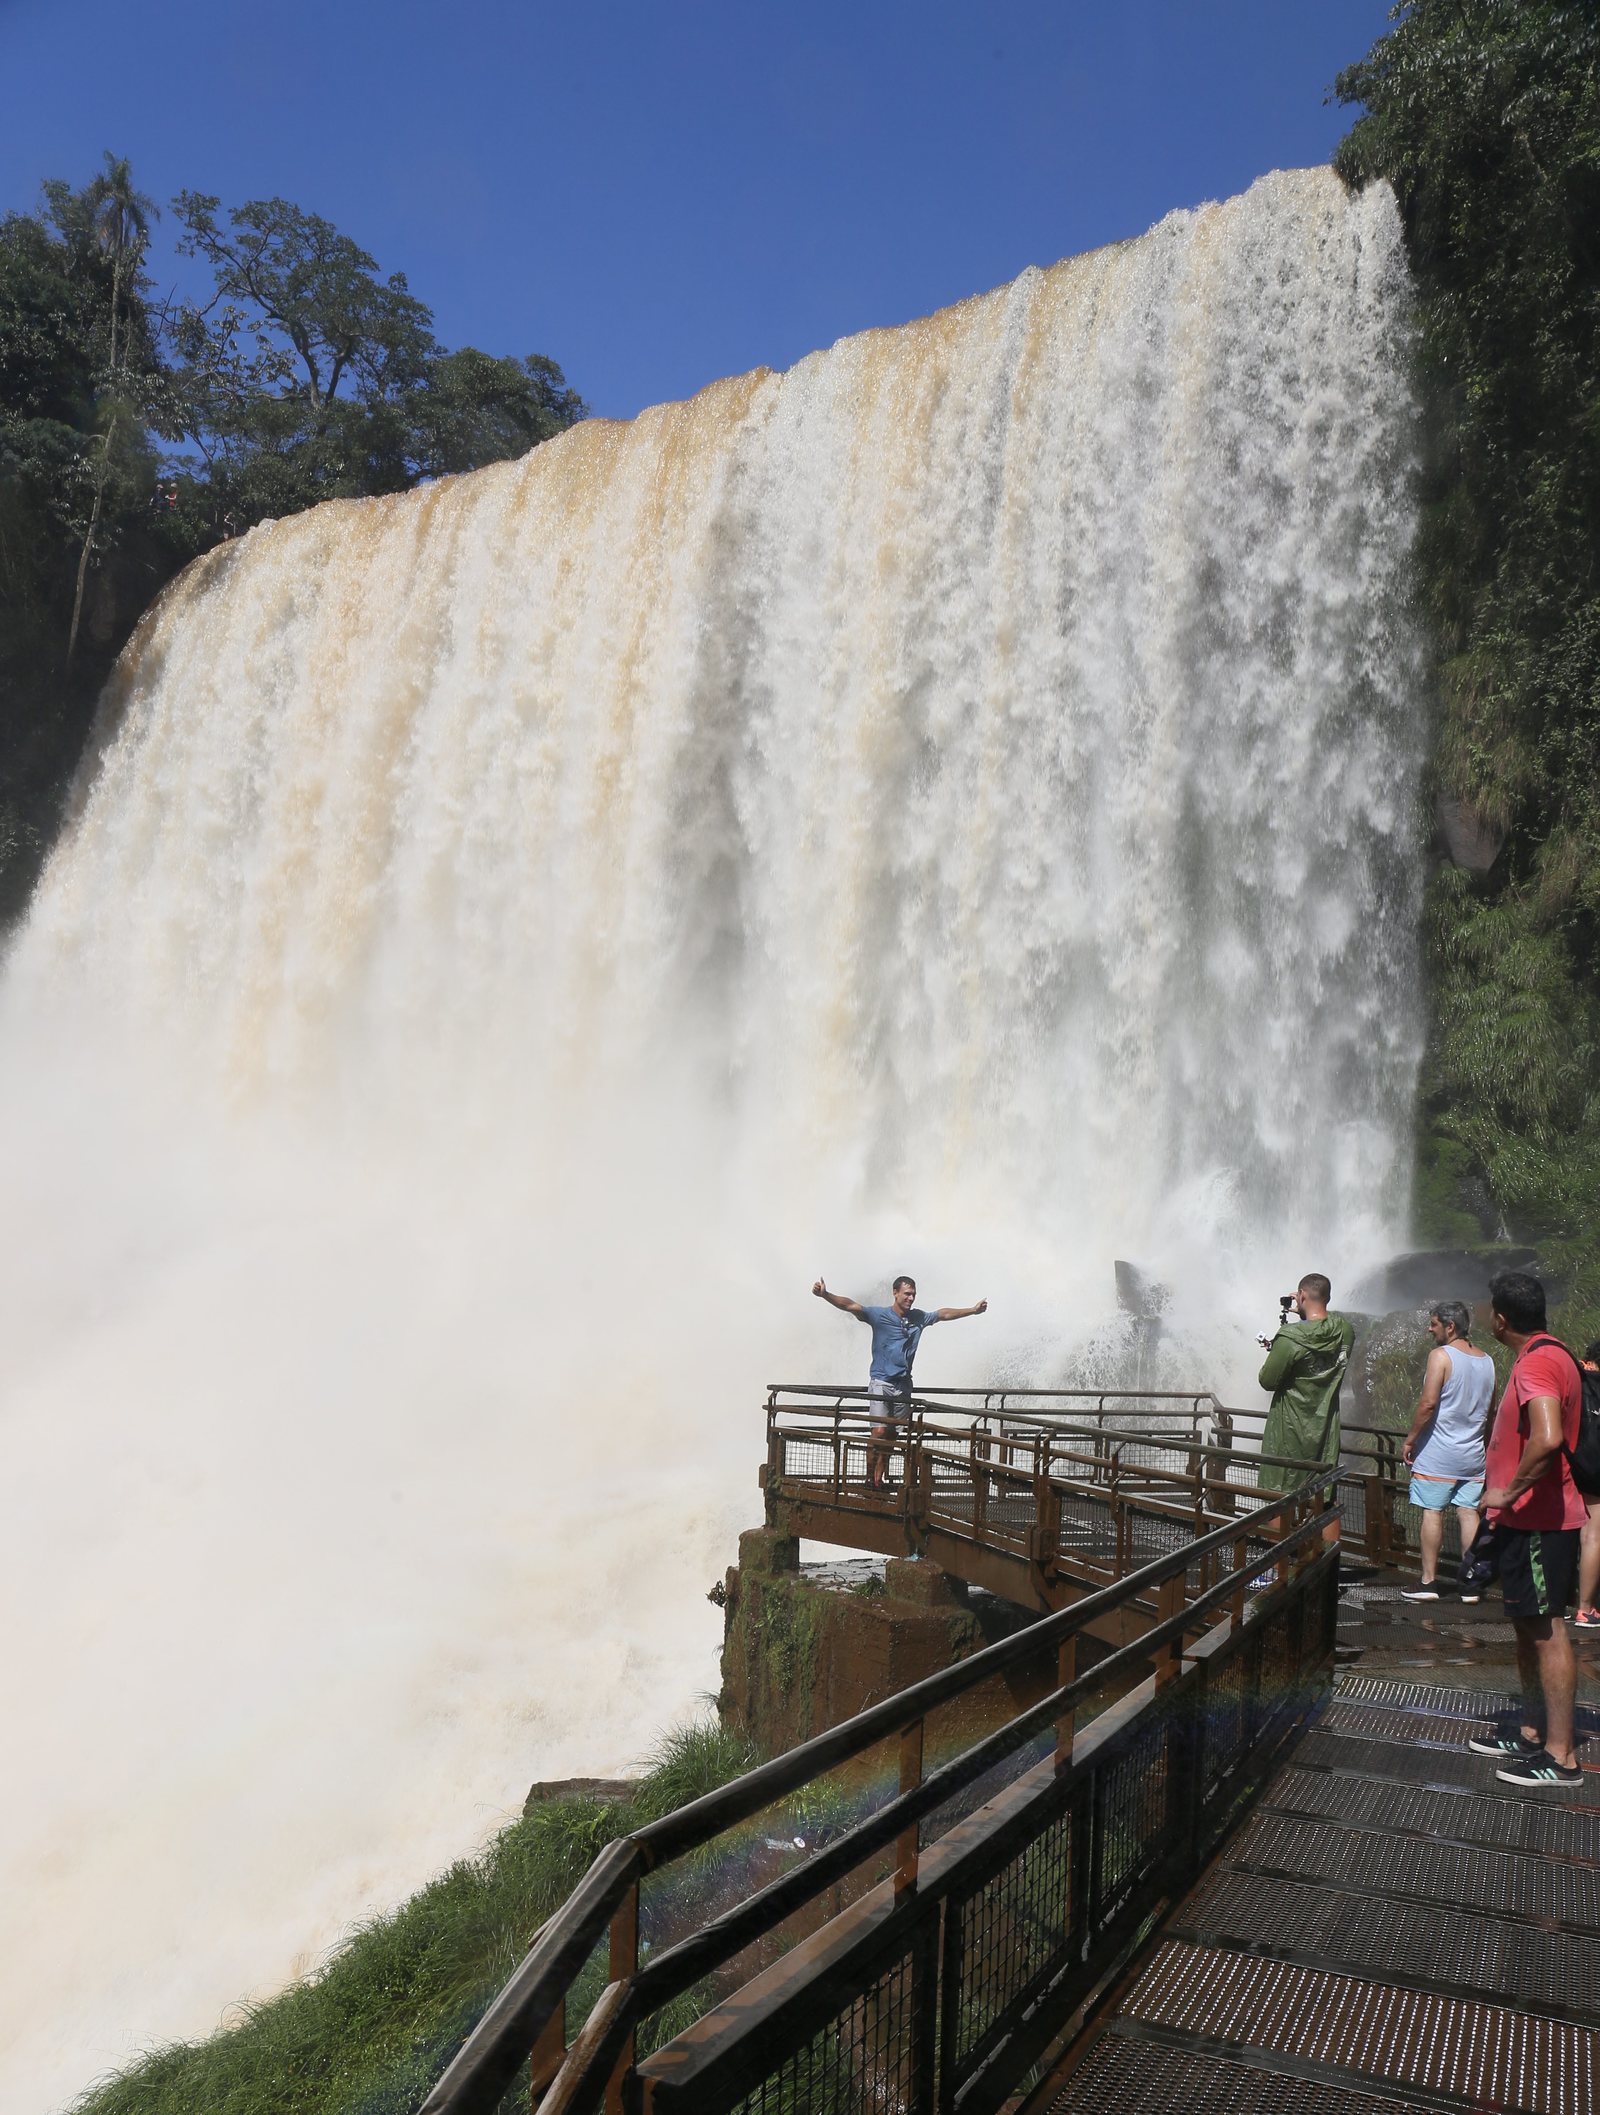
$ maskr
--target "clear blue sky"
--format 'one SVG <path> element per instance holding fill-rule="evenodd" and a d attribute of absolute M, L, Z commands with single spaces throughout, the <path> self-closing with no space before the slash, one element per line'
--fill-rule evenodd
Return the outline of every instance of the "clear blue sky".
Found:
<path fill-rule="evenodd" d="M 1172 208 L 1238 192 L 1263 170 L 1325 161 L 1350 118 L 1323 100 L 1338 68 L 1363 54 L 1386 24 L 1387 0 L 1112 0 L 593 0 L 560 10 L 539 0 L 146 0 L 0 0 L 0 208 L 30 208 L 45 175 L 86 182 L 105 147 L 130 156 L 140 188 L 162 202 L 186 186 L 233 202 L 277 194 L 329 217 L 432 306 L 445 343 L 554 356 L 598 411 L 619 416 L 759 363 L 780 368 L 846 332 L 915 316 L 1070 253 L 1141 231 Z M 187 274 L 158 230 L 157 271 Z"/>

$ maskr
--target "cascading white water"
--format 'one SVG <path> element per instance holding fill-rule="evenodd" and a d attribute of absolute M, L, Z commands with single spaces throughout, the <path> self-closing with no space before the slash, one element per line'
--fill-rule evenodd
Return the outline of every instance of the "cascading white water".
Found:
<path fill-rule="evenodd" d="M 700 1598 L 757 1503 L 761 1383 L 861 1367 L 852 1325 L 803 1298 L 817 1267 L 859 1293 L 910 1267 L 932 1301 L 991 1297 L 991 1316 L 926 1340 L 923 1378 L 1064 1370 L 1109 1321 L 1112 1255 L 1133 1254 L 1173 1281 L 1187 1372 L 1246 1386 L 1253 1308 L 1302 1267 L 1343 1271 L 1402 1233 L 1418 1020 L 1413 992 L 1422 719 L 1402 588 L 1411 521 L 1406 277 L 1393 198 L 1306 171 L 962 305 L 617 424 L 592 422 L 512 466 L 265 526 L 197 563 L 145 622 L 119 669 L 102 757 L 8 965 L 0 1012 L 13 1221 L 1 1300 L 8 1442 L 31 1513 L 1 1559 L 17 1606 L 26 1783 L 0 1810 L 9 1900 L 32 1893 L 59 1934 L 7 1956 L 0 2020 L 26 2043 L 21 2091 L 40 2107 L 143 2039 L 197 2030 L 473 1840 L 537 1776 L 627 1763 L 714 1672 L 715 1618 Z"/>

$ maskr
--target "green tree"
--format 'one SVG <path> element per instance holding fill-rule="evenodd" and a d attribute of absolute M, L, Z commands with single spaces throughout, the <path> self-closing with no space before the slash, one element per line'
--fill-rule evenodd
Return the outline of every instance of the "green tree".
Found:
<path fill-rule="evenodd" d="M 1440 1234 L 1463 1220 L 1538 1240 L 1568 1273 L 1585 1312 L 1600 1304 L 1600 1241 L 1593 1198 L 1600 1193 L 1600 807 L 1594 792 L 1600 773 L 1600 10 L 1589 0 L 1414 0 L 1393 10 L 1391 31 L 1335 84 L 1339 99 L 1365 108 L 1335 158 L 1348 182 L 1388 178 L 1403 210 L 1420 303 L 1420 371 L 1429 430 L 1418 587 L 1437 647 L 1439 787 L 1504 846 L 1486 874 L 1442 868 L 1428 906 L 1434 1016 L 1424 1083 L 1420 1193 Z"/>
<path fill-rule="evenodd" d="M 264 517 L 286 515 L 324 498 L 400 491 L 422 479 L 517 455 L 584 416 L 585 406 L 548 358 L 498 359 L 469 347 L 448 352 L 435 341 L 432 316 L 398 273 L 382 278 L 372 258 L 325 220 L 279 199 L 247 204 L 223 218 L 217 199 L 186 192 L 176 201 L 185 251 L 209 268 L 209 297 L 171 312 L 153 310 L 144 262 L 154 205 L 137 190 L 128 161 L 106 155 L 104 169 L 82 190 L 47 182 L 40 213 L 0 219 L 0 922 L 19 911 L 54 826 L 109 666 L 150 597 L 191 557 Z"/>
<path fill-rule="evenodd" d="M 103 428 L 95 465 L 92 502 L 80 549 L 67 649 L 69 665 L 75 654 L 82 609 L 85 580 L 100 525 L 117 431 L 130 410 L 125 389 L 128 346 L 132 333 L 131 315 L 122 331 L 125 295 L 132 291 L 148 241 L 150 216 L 157 212 L 154 203 L 134 188 L 129 161 L 104 154 L 105 168 L 76 200 L 60 191 L 63 217 L 68 226 L 81 221 L 90 239 L 112 262 Z"/>
<path fill-rule="evenodd" d="M 584 416 L 585 405 L 547 358 L 499 359 L 469 347 L 447 353 L 435 340 L 432 315 L 399 273 L 381 279 L 374 258 L 324 219 L 278 199 L 246 203 L 221 222 L 216 198 L 183 192 L 174 205 L 186 233 L 179 248 L 209 265 L 216 289 L 208 303 L 187 307 L 173 326 L 178 401 L 186 407 L 185 433 L 204 467 L 204 494 L 194 493 L 217 526 L 239 526 L 328 498 L 400 491 L 424 478 L 518 455 Z"/>
<path fill-rule="evenodd" d="M 150 507 L 158 464 L 142 405 L 158 380 L 159 364 L 139 266 L 137 223 L 109 220 L 104 191 L 52 184 L 39 215 L 8 215 L 0 225 L 0 918 L 15 913 L 51 829 L 111 658 L 143 605 L 174 566 Z"/>
<path fill-rule="evenodd" d="M 179 251 L 203 257 L 213 270 L 217 299 L 251 320 L 258 351 L 257 376 L 283 385 L 285 394 L 303 399 L 312 415 L 326 415 L 347 381 L 362 400 L 373 401 L 416 380 L 434 347 L 431 312 L 409 292 L 403 273 L 380 282 L 374 259 L 324 219 L 278 199 L 246 204 L 230 213 L 230 233 L 218 227 L 218 199 L 184 191 L 173 204 L 186 232 Z"/>
<path fill-rule="evenodd" d="M 586 408 L 555 363 L 540 355 L 499 359 L 467 347 L 437 355 L 429 362 L 425 388 L 415 394 L 410 447 L 418 475 L 440 476 L 473 469 L 493 461 L 518 457 L 538 442 L 552 437 L 584 416 Z"/>

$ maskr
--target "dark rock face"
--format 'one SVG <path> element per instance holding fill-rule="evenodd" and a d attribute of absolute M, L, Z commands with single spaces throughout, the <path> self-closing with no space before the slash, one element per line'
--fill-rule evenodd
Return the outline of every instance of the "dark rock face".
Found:
<path fill-rule="evenodd" d="M 1489 1285 L 1503 1270 L 1527 1270 L 1542 1279 L 1553 1307 L 1563 1295 L 1561 1282 L 1543 1269 L 1535 1250 L 1504 1244 L 1488 1244 L 1481 1247 L 1412 1252 L 1392 1258 L 1354 1288 L 1349 1298 L 1335 1303 L 1356 1321 L 1356 1337 L 1345 1390 L 1344 1415 L 1348 1421 L 1397 1432 L 1406 1429 L 1416 1405 L 1431 1341 L 1427 1327 L 1427 1310 L 1433 1302 L 1449 1299 L 1464 1301 L 1474 1314 L 1474 1341 L 1494 1353 L 1489 1323 Z"/>
<path fill-rule="evenodd" d="M 1451 862 L 1460 869 L 1477 876 L 1487 875 L 1493 867 L 1505 843 L 1506 831 L 1487 820 L 1467 803 L 1441 794 L 1436 809 L 1439 830 Z"/>
<path fill-rule="evenodd" d="M 622 1804 L 631 1797 L 637 1788 L 631 1781 L 575 1777 L 567 1779 L 537 1782 L 531 1786 L 524 1803 L 524 1816 L 540 1805 L 558 1801 L 575 1800 L 598 1804 Z"/>
<path fill-rule="evenodd" d="M 1461 1299 L 1480 1312 L 1477 1317 L 1483 1330 L 1487 1331 L 1487 1300 L 1491 1279 L 1504 1270 L 1530 1271 L 1544 1282 L 1552 1305 L 1561 1297 L 1561 1287 L 1541 1269 L 1535 1250 L 1494 1243 L 1480 1248 L 1415 1252 L 1394 1257 L 1354 1288 L 1348 1300 L 1334 1303 L 1343 1311 L 1374 1315 L 1421 1309 L 1440 1299 Z"/>
<path fill-rule="evenodd" d="M 1140 1321 L 1157 1323 L 1165 1311 L 1169 1300 L 1169 1288 L 1152 1278 L 1140 1267 L 1124 1259 L 1116 1259 L 1113 1264 L 1118 1303 L 1122 1311 Z"/>

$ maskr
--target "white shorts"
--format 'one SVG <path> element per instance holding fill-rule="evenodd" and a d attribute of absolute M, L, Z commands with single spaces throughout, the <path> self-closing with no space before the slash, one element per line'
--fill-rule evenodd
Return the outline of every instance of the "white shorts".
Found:
<path fill-rule="evenodd" d="M 907 1415 L 910 1397 L 909 1388 L 902 1389 L 892 1381 L 872 1377 L 869 1382 L 870 1409 L 875 1422 L 892 1422 Z"/>

